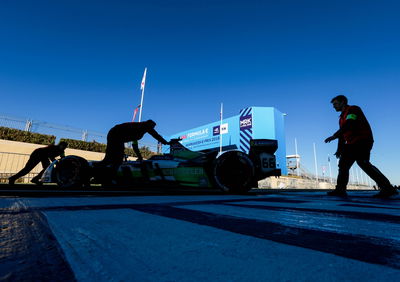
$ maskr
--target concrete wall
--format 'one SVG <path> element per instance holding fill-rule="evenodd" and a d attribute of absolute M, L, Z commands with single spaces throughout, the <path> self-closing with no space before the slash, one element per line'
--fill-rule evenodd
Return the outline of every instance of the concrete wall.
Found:
<path fill-rule="evenodd" d="M 25 165 L 31 153 L 36 149 L 41 147 L 45 147 L 45 145 L 40 145 L 28 143 L 12 141 L 4 140 L 0 140 L 0 181 L 5 182 L 8 177 L 22 169 Z M 88 160 L 96 160 L 94 161 L 102 160 L 104 156 L 104 153 L 93 152 L 67 148 L 65 152 L 66 155 L 76 155 L 84 158 Z M 27 176 L 19 181 L 27 182 L 38 173 L 42 170 L 41 164 L 38 164 Z"/>
<path fill-rule="evenodd" d="M 45 147 L 45 145 L 40 145 L 28 143 L 12 141 L 4 140 L 0 140 L 0 152 L 16 153 L 21 154 L 26 154 L 30 155 L 34 150 L 41 147 Z M 65 152 L 66 155 L 75 155 L 80 156 L 88 160 L 99 160 L 103 159 L 104 155 L 104 153 L 93 152 L 67 148 Z"/>
<path fill-rule="evenodd" d="M 286 189 L 284 188 L 292 189 L 290 188 L 297 189 L 334 189 L 336 183 L 332 184 L 328 182 L 317 182 L 312 179 L 307 179 L 296 177 L 284 176 L 278 177 L 280 178 L 270 177 L 262 180 L 258 182 L 259 188 Z M 348 185 L 347 189 L 356 190 L 369 190 L 369 189 L 373 190 L 373 188 L 368 186 L 362 185 Z"/>

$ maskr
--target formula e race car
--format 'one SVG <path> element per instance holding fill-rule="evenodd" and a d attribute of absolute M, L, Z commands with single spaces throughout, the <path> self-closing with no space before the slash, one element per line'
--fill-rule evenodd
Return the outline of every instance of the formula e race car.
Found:
<path fill-rule="evenodd" d="M 197 152 L 189 150 L 180 143 L 178 138 L 171 141 L 170 154 L 157 155 L 143 161 L 124 161 L 118 168 L 101 165 L 101 162 L 91 161 L 89 162 L 83 158 L 71 155 L 59 160 L 54 161 L 46 170 L 42 178 L 42 183 L 57 183 L 60 188 L 65 189 L 84 187 L 88 187 L 91 183 L 102 184 L 106 186 L 143 187 L 147 185 L 158 186 L 167 185 L 171 186 L 216 188 L 226 192 L 239 193 L 248 191 L 253 187 L 258 187 L 256 182 L 269 176 L 280 176 L 281 170 L 276 168 L 276 159 L 274 154 L 277 149 L 278 145 L 276 140 L 260 139 L 251 140 L 249 154 L 236 150 L 232 150 L 221 153 L 217 151 L 205 152 Z"/>

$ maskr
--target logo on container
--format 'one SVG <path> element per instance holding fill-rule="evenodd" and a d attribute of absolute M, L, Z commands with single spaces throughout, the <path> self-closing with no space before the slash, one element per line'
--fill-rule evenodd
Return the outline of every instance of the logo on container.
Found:
<path fill-rule="evenodd" d="M 214 126 L 213 129 L 213 136 L 219 135 L 220 133 L 220 126 Z"/>
<path fill-rule="evenodd" d="M 228 132 L 228 123 L 223 124 L 221 126 L 220 133 L 223 134 L 227 134 Z"/>
<path fill-rule="evenodd" d="M 192 139 L 196 138 L 196 139 L 200 138 L 207 137 L 209 133 L 209 129 L 207 128 L 203 129 L 202 129 L 192 132 L 190 132 L 180 137 L 182 139 Z"/>
<path fill-rule="evenodd" d="M 252 128 L 252 117 L 251 115 L 247 115 L 247 116 L 240 117 L 240 127 L 241 131 L 243 129 L 247 129 Z"/>
<path fill-rule="evenodd" d="M 228 123 L 226 123 L 221 125 L 215 126 L 213 128 L 213 136 L 220 135 L 220 134 L 224 134 L 228 133 Z"/>

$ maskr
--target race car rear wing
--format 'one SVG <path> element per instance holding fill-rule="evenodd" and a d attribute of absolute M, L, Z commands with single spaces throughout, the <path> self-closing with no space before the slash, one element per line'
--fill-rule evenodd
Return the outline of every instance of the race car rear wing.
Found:
<path fill-rule="evenodd" d="M 256 178 L 259 180 L 269 176 L 281 176 L 281 169 L 277 168 L 276 163 L 276 158 L 274 154 L 278 148 L 278 144 L 277 140 L 267 139 L 250 139 L 250 145 L 249 156 L 252 160 L 255 166 Z"/>
<path fill-rule="evenodd" d="M 267 139 L 253 139 L 251 140 L 250 141 L 250 151 L 264 152 L 271 153 L 271 154 L 275 153 L 278 148 L 278 144 L 277 140 Z"/>

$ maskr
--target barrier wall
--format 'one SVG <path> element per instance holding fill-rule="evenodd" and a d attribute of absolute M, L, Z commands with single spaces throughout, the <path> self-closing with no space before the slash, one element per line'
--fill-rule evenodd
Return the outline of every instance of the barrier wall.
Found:
<path fill-rule="evenodd" d="M 40 145 L 28 143 L 5 140 L 0 140 L 0 182 L 8 182 L 7 178 L 20 170 L 24 167 L 32 152 L 36 149 L 41 147 L 45 147 L 45 145 Z M 75 155 L 80 156 L 88 160 L 102 160 L 104 157 L 104 153 L 92 152 L 73 149 L 66 148 L 65 153 L 67 155 Z M 38 174 L 42 169 L 41 164 L 38 164 L 27 176 L 19 180 L 22 182 L 29 182 L 30 179 Z"/>
<path fill-rule="evenodd" d="M 335 189 L 336 183 L 332 183 L 321 181 L 317 181 L 314 179 L 309 179 L 296 177 L 285 176 L 277 178 L 272 177 L 266 178 L 258 182 L 258 187 L 262 189 Z M 353 184 L 349 184 L 347 187 L 348 190 L 377 190 L 373 188 L 373 187 L 361 184 L 357 185 Z"/>
<path fill-rule="evenodd" d="M 237 149 L 242 151 L 248 153 L 251 139 L 273 139 L 278 141 L 278 149 L 276 153 L 277 167 L 281 169 L 282 174 L 287 174 L 286 161 L 286 150 L 284 124 L 284 115 L 279 111 L 272 107 L 249 107 L 241 110 L 239 115 L 224 119 L 222 122 L 218 121 L 211 123 L 185 131 L 174 134 L 169 138 L 182 138 L 181 143 L 189 149 L 196 151 L 219 149 L 220 145 L 220 139 L 222 136 L 222 144 L 223 150 L 232 149 Z"/>

